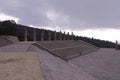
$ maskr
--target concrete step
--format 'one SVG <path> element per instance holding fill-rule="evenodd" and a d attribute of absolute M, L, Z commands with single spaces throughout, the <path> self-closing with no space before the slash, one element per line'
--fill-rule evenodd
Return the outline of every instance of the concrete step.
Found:
<path fill-rule="evenodd" d="M 76 57 L 82 55 L 95 51 L 99 49 L 99 48 L 95 46 L 80 40 L 76 41 L 72 40 L 65 40 L 63 41 L 51 41 L 37 42 L 36 46 L 39 46 L 37 47 L 42 48 L 47 51 L 51 53 L 56 56 L 58 56 L 65 59 L 66 60 L 74 58 L 72 56 Z M 74 56 L 75 55 L 77 56 Z"/>

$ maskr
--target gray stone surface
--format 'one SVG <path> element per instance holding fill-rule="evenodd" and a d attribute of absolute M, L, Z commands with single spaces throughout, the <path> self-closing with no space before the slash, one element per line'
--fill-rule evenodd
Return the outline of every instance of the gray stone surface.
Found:
<path fill-rule="evenodd" d="M 4 54 L 4 52 L 8 52 L 15 53 L 13 56 L 12 54 L 11 57 L 16 58 L 18 58 L 15 55 L 16 54 L 17 55 L 19 51 L 21 54 L 26 54 L 25 52 L 29 51 L 32 52 L 36 52 L 39 58 L 39 63 L 40 61 L 41 68 L 43 75 L 43 76 L 45 79 L 46 80 L 97 80 L 86 72 L 82 70 L 76 66 L 59 58 L 54 56 L 49 53 L 34 46 L 29 43 L 20 43 L 16 44 L 3 47 L 0 48 L 0 54 Z M 28 77 L 23 76 L 23 78 L 19 77 L 19 76 L 19 74 L 17 74 L 18 77 L 14 78 L 14 79 L 11 77 L 10 76 L 11 79 L 9 80 L 19 79 L 24 80 L 26 80 Z M 14 75 L 16 74 L 14 73 L 9 73 L 11 75 L 15 74 Z M 7 77 L 6 78 L 4 76 L 3 80 L 4 78 L 7 80 L 7 78 L 8 78 L 10 77 Z M 4 74 L 4 70 L 3 72 L 0 74 Z M 16 67 L 18 64 L 20 63 L 16 64 Z M 10 69 L 14 69 L 12 68 L 10 67 Z M 2 68 L 6 69 L 3 67 L 2 67 Z M 10 66 L 5 66 L 8 67 Z M 8 54 L 10 55 L 10 53 Z M 26 66 L 28 66 L 27 64 Z M 28 70 L 30 70 L 29 68 Z M 23 69 L 24 71 L 24 68 Z"/>
<path fill-rule="evenodd" d="M 38 54 L 42 68 L 43 74 L 45 78 L 45 80 L 98 80 L 96 79 L 90 75 L 86 72 L 81 69 L 73 64 L 68 62 L 66 62 L 63 60 L 59 58 L 54 56 L 47 52 L 43 50 L 41 50 L 33 46 L 34 49 Z"/>
<path fill-rule="evenodd" d="M 0 52 L 0 80 L 44 80 L 44 78 L 41 71 L 40 65 L 37 54 L 33 52 L 21 52 L 23 53 L 19 52 L 2 52 L 2 55 Z"/>
<path fill-rule="evenodd" d="M 0 48 L 0 54 L 3 54 L 5 52 L 11 52 L 15 53 L 16 52 L 20 52 L 24 54 L 26 52 L 36 52 L 39 58 L 39 62 L 40 62 L 43 75 L 45 79 L 46 80 L 120 80 L 120 52 L 119 50 L 111 49 L 103 48 L 105 49 L 100 49 L 99 51 L 91 53 L 91 54 L 84 55 L 74 59 L 70 60 L 67 62 L 59 58 L 52 55 L 48 52 L 44 50 L 38 48 L 34 46 L 30 43 L 17 43 L 12 45 L 1 47 Z M 1 75 L 1 70 L 0 73 Z M 4 68 L 3 66 L 2 68 Z"/>
<path fill-rule="evenodd" d="M 39 46 L 40 45 L 44 48 L 48 50 L 54 54 L 64 58 L 65 59 L 67 59 L 68 60 L 78 56 L 86 54 L 91 52 L 94 51 L 98 50 L 99 48 L 95 46 L 80 40 L 76 41 L 72 40 L 65 40 L 61 41 L 50 41 L 38 42 Z"/>
<path fill-rule="evenodd" d="M 0 34 L 0 47 L 8 45 L 19 42 L 18 38 L 15 36 L 1 36 Z"/>
<path fill-rule="evenodd" d="M 13 43 L 19 42 L 18 38 L 15 36 L 0 36 L 0 37 L 8 40 L 12 42 Z"/>
<path fill-rule="evenodd" d="M 30 51 L 28 49 L 30 48 L 31 44 L 29 43 L 17 43 L 15 44 L 14 44 L 6 46 L 0 47 L 0 52 L 25 52 Z"/>
<path fill-rule="evenodd" d="M 12 42 L 14 43 L 19 42 L 18 38 L 15 36 L 7 36 L 7 39 Z"/>
<path fill-rule="evenodd" d="M 0 47 L 12 44 L 12 42 L 7 39 L 4 38 L 0 36 Z"/>
<path fill-rule="evenodd" d="M 69 62 L 75 65 L 81 69 L 85 71 L 94 77 L 100 80 L 120 80 L 120 51 L 118 50 L 113 49 L 109 49 L 105 48 L 107 49 L 101 49 L 97 52 L 96 52 L 82 56 L 78 58 L 73 59 L 70 61 Z"/>

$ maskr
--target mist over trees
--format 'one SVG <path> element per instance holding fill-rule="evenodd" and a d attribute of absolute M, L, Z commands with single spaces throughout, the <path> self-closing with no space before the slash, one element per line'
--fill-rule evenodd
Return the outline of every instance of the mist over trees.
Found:
<path fill-rule="evenodd" d="M 34 28 L 27 26 L 19 24 L 17 24 L 12 20 L 8 20 L 4 21 L 0 21 L 0 35 L 6 35 L 17 36 L 20 41 L 23 41 L 24 39 L 24 34 L 25 32 L 24 31 L 26 27 L 28 33 L 27 38 L 28 36 L 28 41 L 33 41 L 33 34 Z M 98 47 L 105 48 L 115 48 L 115 43 L 108 41 L 101 40 L 92 38 L 85 37 L 79 36 L 74 36 L 74 41 L 75 40 L 82 40 L 89 43 L 94 45 Z M 37 39 L 35 40 L 40 41 L 41 39 L 41 34 L 42 30 L 44 31 L 44 39 L 47 40 L 48 40 L 48 30 L 43 30 L 45 29 L 40 29 L 36 28 L 36 37 Z M 51 40 L 54 40 L 54 31 L 49 30 L 51 32 Z M 59 40 L 59 36 L 60 36 L 59 32 L 56 33 L 57 39 L 58 40 Z M 71 34 L 70 38 L 72 38 L 73 37 Z M 62 35 L 63 37 L 63 32 Z M 67 35 L 66 36 L 67 38 Z"/>

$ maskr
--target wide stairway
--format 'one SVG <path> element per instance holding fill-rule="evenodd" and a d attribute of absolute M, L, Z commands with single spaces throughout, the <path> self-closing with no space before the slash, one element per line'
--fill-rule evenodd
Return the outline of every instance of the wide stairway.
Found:
<path fill-rule="evenodd" d="M 79 40 L 78 41 L 74 40 L 65 40 L 61 41 L 49 41 L 39 42 L 32 44 L 47 51 L 56 56 L 61 58 L 65 60 L 69 60 L 80 56 L 81 55 L 87 54 L 94 51 L 97 51 L 99 48 L 86 42 Z"/>

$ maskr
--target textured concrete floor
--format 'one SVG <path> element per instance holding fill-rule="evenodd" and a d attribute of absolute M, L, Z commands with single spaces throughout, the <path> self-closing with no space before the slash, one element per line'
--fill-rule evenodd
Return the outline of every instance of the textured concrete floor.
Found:
<path fill-rule="evenodd" d="M 67 62 L 66 62 L 63 60 L 50 54 L 50 53 L 40 49 L 34 46 L 29 43 L 25 43 L 20 44 L 15 44 L 3 47 L 0 48 L 0 80 L 40 80 L 38 79 L 42 80 L 44 76 L 45 80 L 120 80 L 120 52 L 119 50 L 111 49 L 101 49 L 97 52 L 90 53 L 71 60 Z M 33 54 L 36 53 L 38 54 Z M 37 55 L 39 56 L 36 56 Z"/>
<path fill-rule="evenodd" d="M 14 44 L 1 47 L 0 48 L 0 52 L 27 52 L 28 48 L 32 45 L 29 43 L 23 43 L 25 44 L 21 43 L 18 43 Z"/>
<path fill-rule="evenodd" d="M 0 75 L 2 76 L 0 76 L 2 80 L 39 80 L 38 78 L 41 78 L 40 80 L 42 80 L 42 78 L 41 73 L 45 79 L 46 80 L 97 80 L 84 71 L 80 69 L 76 66 L 61 59 L 52 55 L 49 53 L 34 46 L 33 46 L 29 43 L 21 43 L 23 44 L 18 43 L 20 44 L 15 44 L 3 47 L 0 48 L 0 59 L 1 63 L 0 68 L 1 68 Z M 37 53 L 38 57 L 39 60 L 36 59 L 34 52 Z M 40 67 L 38 64 L 38 63 L 41 64 L 41 68 L 42 69 L 38 69 L 38 65 Z M 9 54 L 4 54 L 7 52 Z M 27 50 L 30 49 L 30 51 Z M 6 63 L 4 64 L 2 63 Z M 40 72 L 42 71 L 42 73 Z M 29 54 L 26 54 L 27 53 Z M 7 66 L 6 64 L 7 63 Z"/>
<path fill-rule="evenodd" d="M 107 49 L 108 48 L 104 49 L 101 49 L 97 52 L 96 52 L 82 56 L 78 58 L 74 59 L 70 61 L 68 61 L 75 65 L 79 67 L 81 69 L 85 71 L 94 77 L 100 80 L 120 80 L 120 50 L 111 49 Z"/>
<path fill-rule="evenodd" d="M 74 58 L 74 57 L 78 57 L 78 56 L 86 54 L 91 52 L 94 51 L 98 50 L 99 48 L 92 45 L 88 43 L 84 42 L 80 40 L 77 41 L 73 40 L 65 40 L 61 41 L 51 41 L 37 42 L 39 45 L 43 47 L 43 48 L 48 50 L 54 54 L 59 56 L 63 58 L 68 60 Z"/>
<path fill-rule="evenodd" d="M 6 53 L 0 53 L 0 80 L 44 80 L 43 77 L 40 67 L 40 64 L 36 53 L 12 53 L 8 52 Z"/>
<path fill-rule="evenodd" d="M 63 60 L 59 58 L 54 56 L 47 52 L 43 50 L 41 50 L 37 48 L 34 47 L 34 50 L 38 53 L 40 60 L 40 61 L 42 68 L 43 73 L 45 80 L 97 80 L 97 79 L 90 75 L 86 72 L 81 69 L 75 65 L 71 63 L 67 62 L 66 62 Z"/>

